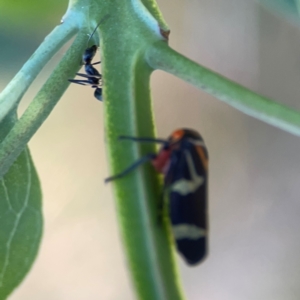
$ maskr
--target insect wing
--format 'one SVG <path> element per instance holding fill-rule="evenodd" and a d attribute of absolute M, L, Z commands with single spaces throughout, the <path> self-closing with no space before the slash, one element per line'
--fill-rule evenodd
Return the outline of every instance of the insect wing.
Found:
<path fill-rule="evenodd" d="M 165 184 L 169 193 L 169 201 L 170 217 L 172 225 L 172 230 L 176 243 L 177 249 L 189 264 L 193 265 L 199 263 L 205 256 L 207 252 L 207 161 L 208 158 L 205 146 L 196 145 L 186 140 L 181 142 L 180 148 L 172 151 L 170 159 L 170 167 L 166 176 Z"/>

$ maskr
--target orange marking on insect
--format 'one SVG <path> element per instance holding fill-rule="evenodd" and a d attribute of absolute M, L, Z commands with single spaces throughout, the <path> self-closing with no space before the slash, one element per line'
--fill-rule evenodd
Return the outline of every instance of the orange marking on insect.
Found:
<path fill-rule="evenodd" d="M 206 172 L 207 172 L 208 168 L 208 160 L 202 147 L 198 146 L 196 148 L 199 155 L 201 159 L 201 161 Z"/>
<path fill-rule="evenodd" d="M 183 138 L 181 137 L 183 137 L 185 133 L 184 130 L 179 129 L 179 130 L 174 131 L 171 137 L 172 142 L 178 141 L 179 140 Z"/>

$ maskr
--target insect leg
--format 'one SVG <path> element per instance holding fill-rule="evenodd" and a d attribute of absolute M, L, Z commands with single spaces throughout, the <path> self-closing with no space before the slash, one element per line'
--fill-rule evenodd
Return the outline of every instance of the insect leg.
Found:
<path fill-rule="evenodd" d="M 156 154 L 151 153 L 151 154 L 146 155 L 141 158 L 126 169 L 120 173 L 107 178 L 105 180 L 106 183 L 123 177 L 135 169 L 139 166 L 156 157 Z"/>
<path fill-rule="evenodd" d="M 72 79 L 68 79 L 69 82 L 70 80 L 70 82 L 82 85 L 86 85 L 91 84 L 89 80 L 80 80 Z"/>
<path fill-rule="evenodd" d="M 168 142 L 167 140 L 152 138 L 137 137 L 125 136 L 119 136 L 119 139 L 122 140 L 130 140 L 138 142 L 149 142 L 156 143 L 167 144 Z"/>

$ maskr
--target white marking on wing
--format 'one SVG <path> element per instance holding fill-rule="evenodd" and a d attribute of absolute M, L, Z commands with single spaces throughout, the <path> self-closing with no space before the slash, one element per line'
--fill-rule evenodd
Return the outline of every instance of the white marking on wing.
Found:
<path fill-rule="evenodd" d="M 191 155 L 189 151 L 185 151 L 189 172 L 190 172 L 191 180 L 184 179 L 180 179 L 173 183 L 171 187 L 171 191 L 176 192 L 177 192 L 181 195 L 184 196 L 190 193 L 194 193 L 204 182 L 204 177 L 197 174 Z"/>
<path fill-rule="evenodd" d="M 187 140 L 194 145 L 204 147 L 202 148 L 206 148 L 206 146 L 204 142 L 204 141 L 192 139 L 193 138 L 188 138 Z"/>
<path fill-rule="evenodd" d="M 189 239 L 196 240 L 201 238 L 206 237 L 206 230 L 204 229 L 191 224 L 181 224 L 177 225 L 174 225 L 172 226 L 172 230 L 174 237 L 176 240 L 185 239 Z"/>

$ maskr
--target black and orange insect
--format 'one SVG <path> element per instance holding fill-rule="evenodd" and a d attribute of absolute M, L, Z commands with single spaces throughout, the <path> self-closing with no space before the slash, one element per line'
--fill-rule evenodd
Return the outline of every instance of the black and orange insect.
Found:
<path fill-rule="evenodd" d="M 105 180 L 108 182 L 123 177 L 145 162 L 150 161 L 156 170 L 164 175 L 164 193 L 168 196 L 169 215 L 173 234 L 177 249 L 189 265 L 194 265 L 203 260 L 207 253 L 208 235 L 207 199 L 208 187 L 208 154 L 207 149 L 201 136 L 198 132 L 190 129 L 180 129 L 173 132 L 167 140 L 137 137 L 122 136 L 119 138 L 139 142 L 149 142 L 162 144 L 158 153 L 151 153 L 143 157 L 119 174 L 110 177 Z"/>

